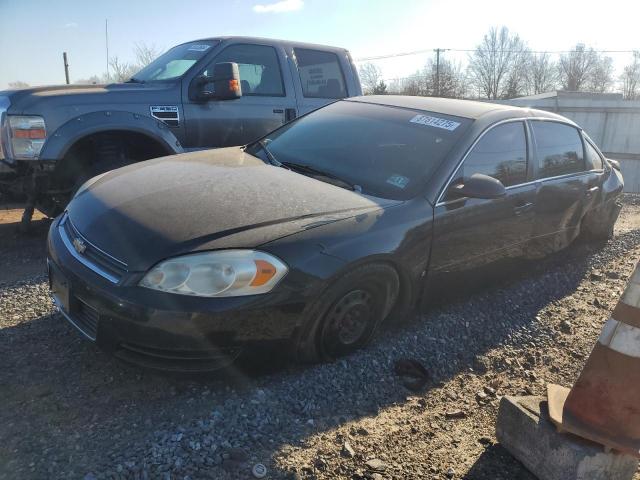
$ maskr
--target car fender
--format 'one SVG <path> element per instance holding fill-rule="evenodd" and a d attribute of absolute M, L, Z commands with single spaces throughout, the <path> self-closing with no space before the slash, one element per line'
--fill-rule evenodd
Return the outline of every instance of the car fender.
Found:
<path fill-rule="evenodd" d="M 76 117 L 64 124 L 55 131 L 49 135 L 40 155 L 41 160 L 55 160 L 63 158 L 70 148 L 79 140 L 89 135 L 105 131 L 122 130 L 139 133 L 149 137 L 165 147 L 168 154 L 182 153 L 183 149 L 179 141 L 166 124 L 151 117 L 126 111 L 98 111 Z"/>

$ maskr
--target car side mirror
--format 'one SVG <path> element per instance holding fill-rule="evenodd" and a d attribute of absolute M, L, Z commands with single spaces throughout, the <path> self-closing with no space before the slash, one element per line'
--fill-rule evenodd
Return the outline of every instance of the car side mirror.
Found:
<path fill-rule="evenodd" d="M 241 98 L 242 92 L 238 64 L 233 62 L 224 62 L 222 63 L 216 63 L 213 68 L 213 74 L 210 76 L 201 76 L 196 79 L 197 89 L 197 98 L 200 100 L 231 100 Z"/>
<path fill-rule="evenodd" d="M 473 174 L 462 183 L 455 185 L 450 188 L 450 191 L 458 196 L 463 197 L 486 199 L 494 199 L 502 197 L 506 194 L 506 189 L 500 180 L 494 178 L 483 174 L 476 173 Z"/>

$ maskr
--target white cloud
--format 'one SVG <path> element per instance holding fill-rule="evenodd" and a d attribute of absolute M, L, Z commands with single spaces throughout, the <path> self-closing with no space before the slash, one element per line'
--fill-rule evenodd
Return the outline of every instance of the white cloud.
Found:
<path fill-rule="evenodd" d="M 304 7 L 304 0 L 282 0 L 274 3 L 264 4 L 258 4 L 253 6 L 253 11 L 257 13 L 279 13 L 295 11 L 300 10 Z"/>
<path fill-rule="evenodd" d="M 64 28 L 68 28 L 66 29 L 73 28 L 77 28 L 79 26 L 78 23 L 74 22 L 69 22 L 64 25 Z"/>

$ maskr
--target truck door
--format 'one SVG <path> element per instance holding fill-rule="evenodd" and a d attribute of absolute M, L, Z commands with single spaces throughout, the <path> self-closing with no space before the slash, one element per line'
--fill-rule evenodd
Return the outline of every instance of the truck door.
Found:
<path fill-rule="evenodd" d="M 292 70 L 298 77 L 296 84 L 298 110 L 300 115 L 304 114 L 340 99 L 348 97 L 349 93 L 345 79 L 345 72 L 351 72 L 351 67 L 346 56 L 343 58 L 334 52 L 304 48 L 294 47 L 292 51 L 294 60 Z M 352 74 L 349 78 L 355 78 Z"/>
<path fill-rule="evenodd" d="M 239 43 L 231 43 L 221 50 L 200 74 L 211 75 L 214 63 L 233 62 L 238 63 L 243 97 L 235 100 L 218 100 L 202 101 L 186 98 L 184 104 L 187 149 L 222 147 L 246 144 L 262 136 L 283 124 L 288 117 L 295 116 L 296 110 L 295 95 L 290 74 L 284 75 L 282 67 L 286 65 L 286 57 L 282 49 L 271 45 Z"/>

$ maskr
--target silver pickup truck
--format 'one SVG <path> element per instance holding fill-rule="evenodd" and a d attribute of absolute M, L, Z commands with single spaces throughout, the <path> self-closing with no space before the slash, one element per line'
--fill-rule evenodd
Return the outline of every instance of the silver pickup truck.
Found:
<path fill-rule="evenodd" d="M 193 150 L 246 144 L 294 118 L 338 99 L 362 94 L 356 68 L 347 49 L 318 45 L 251 37 L 219 37 L 192 41 L 173 47 L 124 83 L 104 85 L 83 85 L 44 87 L 0 92 L 0 189 L 27 194 L 28 204 L 23 223 L 27 225 L 35 207 L 48 216 L 55 216 L 63 210 L 71 195 L 86 179 L 105 171 L 138 161 Z M 215 88 L 226 81 L 236 86 L 231 94 Z M 232 75 L 221 83 L 220 73 Z"/>

